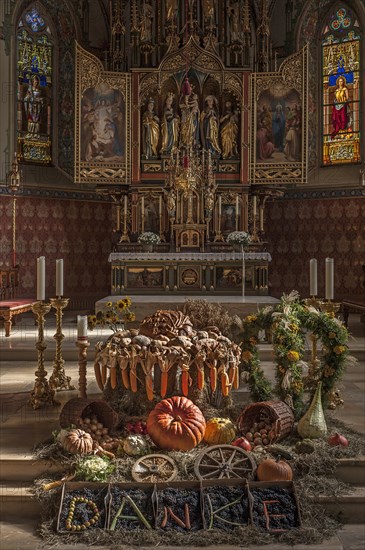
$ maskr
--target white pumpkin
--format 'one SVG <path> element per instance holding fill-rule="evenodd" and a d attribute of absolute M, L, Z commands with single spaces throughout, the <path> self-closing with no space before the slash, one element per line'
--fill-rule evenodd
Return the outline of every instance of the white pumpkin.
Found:
<path fill-rule="evenodd" d="M 149 446 L 145 438 L 141 435 L 130 435 L 126 437 L 123 443 L 123 448 L 124 452 L 130 456 L 140 456 L 145 454 L 149 452 Z"/>

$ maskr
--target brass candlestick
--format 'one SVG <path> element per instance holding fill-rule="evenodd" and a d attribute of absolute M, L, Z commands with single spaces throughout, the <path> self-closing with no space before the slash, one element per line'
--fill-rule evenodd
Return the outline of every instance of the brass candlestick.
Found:
<path fill-rule="evenodd" d="M 87 349 L 90 345 L 90 342 L 86 339 L 83 340 L 79 338 L 76 342 L 78 349 L 79 378 L 79 398 L 87 398 L 87 373 L 86 369 L 87 365 Z"/>
<path fill-rule="evenodd" d="M 35 384 L 33 390 L 31 391 L 29 403 L 34 409 L 38 409 L 43 405 L 59 405 L 59 402 L 55 401 L 54 397 L 55 391 L 49 384 L 47 378 L 47 373 L 44 367 L 44 351 L 47 347 L 44 338 L 44 318 L 51 308 L 51 304 L 40 301 L 32 305 L 32 311 L 37 316 L 38 332 L 38 340 L 36 344 L 36 348 L 38 351 L 38 367 L 35 373 Z"/>
<path fill-rule="evenodd" d="M 69 302 L 69 298 L 58 297 L 50 299 L 51 306 L 56 310 L 56 332 L 54 336 L 56 343 L 56 352 L 53 367 L 53 372 L 49 379 L 49 383 L 53 390 L 57 391 L 66 390 L 73 390 L 76 388 L 71 383 L 71 377 L 65 375 L 64 362 L 62 355 L 62 342 L 64 338 L 62 331 L 62 325 L 63 309 L 67 307 Z"/>
<path fill-rule="evenodd" d="M 334 302 L 330 300 L 325 299 L 327 300 L 322 300 L 319 302 L 320 310 L 325 313 L 330 314 L 333 316 L 338 312 L 341 306 L 341 303 Z"/>

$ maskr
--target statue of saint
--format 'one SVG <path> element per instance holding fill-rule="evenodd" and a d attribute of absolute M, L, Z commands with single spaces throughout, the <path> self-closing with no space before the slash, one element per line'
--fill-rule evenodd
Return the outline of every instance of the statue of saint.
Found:
<path fill-rule="evenodd" d="M 230 42 L 240 41 L 239 26 L 239 1 L 230 1 L 228 4 L 229 30 L 230 28 Z"/>
<path fill-rule="evenodd" d="M 150 97 L 148 101 L 147 108 L 143 116 L 142 122 L 143 130 L 143 153 L 146 159 L 158 156 L 158 146 L 160 131 L 159 123 L 159 119 L 154 110 L 154 106 L 155 104 L 154 99 Z"/>
<path fill-rule="evenodd" d="M 166 22 L 170 23 L 174 23 L 176 19 L 178 7 L 178 0 L 166 0 Z"/>
<path fill-rule="evenodd" d="M 222 155 L 223 159 L 226 159 L 238 156 L 237 144 L 238 134 L 238 116 L 236 110 L 233 110 L 231 101 L 226 101 L 225 105 L 226 109 L 225 115 L 220 118 L 220 132 L 222 147 Z"/>
<path fill-rule="evenodd" d="M 170 189 L 168 193 L 167 194 L 167 207 L 168 213 L 170 218 L 174 218 L 176 213 L 176 194 L 174 190 L 175 189 Z"/>
<path fill-rule="evenodd" d="M 205 217 L 207 220 L 211 219 L 214 206 L 215 192 L 215 187 L 216 186 L 212 185 L 208 187 L 207 187 L 204 194 L 204 213 Z"/>
<path fill-rule="evenodd" d="M 165 104 L 161 129 L 162 137 L 162 141 L 161 154 L 169 154 L 175 151 L 177 147 L 179 135 L 179 117 L 174 111 L 172 106 L 174 94 L 170 91 L 165 101 Z"/>
<path fill-rule="evenodd" d="M 143 10 L 140 27 L 140 38 L 141 42 L 146 43 L 152 43 L 152 27 L 154 12 L 152 5 L 149 2 L 145 1 L 143 3 Z"/>
<path fill-rule="evenodd" d="M 214 154 L 219 155 L 221 151 L 218 141 L 219 129 L 219 124 L 217 108 L 217 98 L 212 95 L 208 95 L 205 99 L 205 106 L 204 110 L 201 114 L 201 135 L 204 148 Z"/>
<path fill-rule="evenodd" d="M 44 104 L 44 99 L 42 96 L 40 85 L 40 79 L 38 75 L 32 75 L 28 89 L 24 98 L 24 104 L 25 110 L 27 117 L 27 129 L 29 134 L 34 134 L 36 135 L 40 133 L 41 115 L 43 110 Z"/>
<path fill-rule="evenodd" d="M 205 25 L 213 25 L 215 22 L 215 9 L 216 1 L 214 0 L 202 0 L 202 4 L 204 20 Z"/>
<path fill-rule="evenodd" d="M 199 103 L 197 94 L 192 94 L 188 95 L 184 95 L 181 104 L 180 102 L 181 116 L 181 144 L 187 147 L 199 145 L 199 122 L 200 114 Z"/>

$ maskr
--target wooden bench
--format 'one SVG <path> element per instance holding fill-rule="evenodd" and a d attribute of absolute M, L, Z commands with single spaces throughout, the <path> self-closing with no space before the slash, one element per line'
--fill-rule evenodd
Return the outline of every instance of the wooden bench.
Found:
<path fill-rule="evenodd" d="M 11 333 L 12 319 L 15 316 L 26 312 L 31 310 L 32 306 L 36 301 L 35 299 L 31 299 L 17 299 L 0 301 L 0 318 L 4 318 L 5 330 L 5 336 L 9 337 Z"/>

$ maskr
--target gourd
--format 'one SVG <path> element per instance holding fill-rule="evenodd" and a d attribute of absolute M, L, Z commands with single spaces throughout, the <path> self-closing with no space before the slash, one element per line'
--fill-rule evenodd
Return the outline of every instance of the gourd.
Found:
<path fill-rule="evenodd" d="M 257 477 L 259 481 L 291 481 L 293 478 L 293 472 L 291 466 L 286 462 L 280 459 L 279 455 L 276 460 L 272 459 L 264 459 L 260 464 L 257 469 Z"/>
<path fill-rule="evenodd" d="M 205 432 L 206 424 L 204 417 L 201 411 L 192 401 L 185 397 L 181 396 L 176 396 L 162 400 L 151 412 L 147 420 L 147 431 L 153 442 L 161 449 L 167 450 L 188 451 L 192 449 L 200 443 L 203 438 Z"/>
<path fill-rule="evenodd" d="M 131 435 L 127 436 L 123 443 L 123 449 L 126 454 L 130 456 L 140 456 L 148 453 L 149 449 L 148 443 L 144 437 L 141 435 L 134 434 L 136 435 Z"/>
<path fill-rule="evenodd" d="M 93 439 L 91 435 L 80 429 L 73 429 L 67 433 L 63 439 L 63 446 L 65 450 L 73 454 L 77 454 L 82 455 L 90 453 L 93 449 L 94 443 Z"/>
<path fill-rule="evenodd" d="M 233 424 L 229 419 L 220 417 L 210 419 L 207 423 L 204 437 L 204 441 L 212 445 L 225 444 L 229 444 L 236 436 L 236 432 L 235 428 Z"/>

